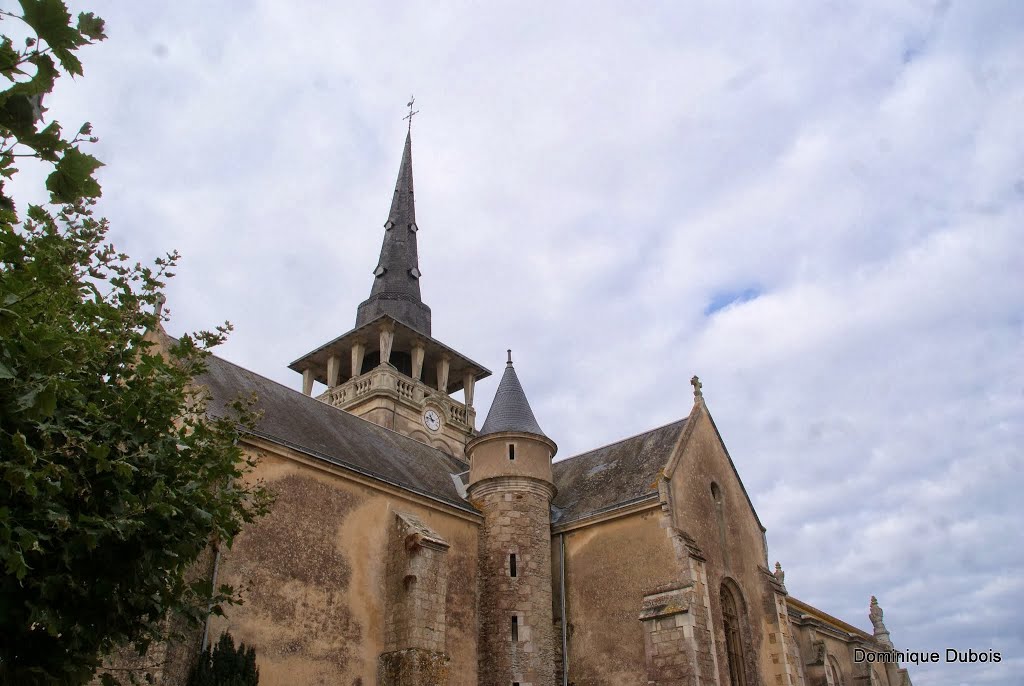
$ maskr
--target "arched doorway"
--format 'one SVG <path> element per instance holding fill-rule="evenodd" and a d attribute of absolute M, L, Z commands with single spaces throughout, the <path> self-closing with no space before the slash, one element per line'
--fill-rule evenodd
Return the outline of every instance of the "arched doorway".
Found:
<path fill-rule="evenodd" d="M 735 596 L 724 582 L 720 591 L 720 603 L 721 607 L 730 686 L 746 686 L 742 643 L 740 635 L 740 622 L 741 616 Z"/>

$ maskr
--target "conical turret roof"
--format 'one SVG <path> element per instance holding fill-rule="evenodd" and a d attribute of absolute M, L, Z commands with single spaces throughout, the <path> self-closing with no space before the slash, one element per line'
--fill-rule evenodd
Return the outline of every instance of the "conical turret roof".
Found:
<path fill-rule="evenodd" d="M 479 433 L 480 436 L 507 431 L 530 433 L 546 437 L 535 417 L 514 368 L 509 350 L 509 358 L 503 375 L 485 421 Z"/>

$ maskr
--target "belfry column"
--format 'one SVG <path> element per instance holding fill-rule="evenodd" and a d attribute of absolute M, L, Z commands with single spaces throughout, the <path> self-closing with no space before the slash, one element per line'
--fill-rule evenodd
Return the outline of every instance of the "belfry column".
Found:
<path fill-rule="evenodd" d="M 484 515 L 479 557 L 480 597 L 479 684 L 486 686 L 510 686 L 515 683 L 542 686 L 554 686 L 555 660 L 552 605 L 550 503 L 555 494 L 550 462 L 558 447 L 545 436 L 537 423 L 513 367 L 509 353 L 509 361 L 480 434 L 467 445 L 470 467 L 468 492 L 470 500 Z"/>

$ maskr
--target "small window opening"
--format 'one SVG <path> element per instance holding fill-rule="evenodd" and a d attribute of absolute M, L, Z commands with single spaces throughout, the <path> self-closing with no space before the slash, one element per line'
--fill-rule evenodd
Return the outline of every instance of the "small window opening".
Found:
<path fill-rule="evenodd" d="M 511 618 L 511 640 L 514 642 L 518 642 L 519 638 L 519 633 L 518 618 L 515 614 Z"/>
<path fill-rule="evenodd" d="M 511 553 L 509 558 L 510 572 L 510 576 L 514 578 L 517 577 L 517 561 L 515 553 Z"/>
<path fill-rule="evenodd" d="M 515 445 L 513 444 L 509 444 L 508 447 L 508 454 L 509 460 L 515 460 Z"/>
<path fill-rule="evenodd" d="M 520 686 L 520 682 L 512 682 L 512 686 Z"/>

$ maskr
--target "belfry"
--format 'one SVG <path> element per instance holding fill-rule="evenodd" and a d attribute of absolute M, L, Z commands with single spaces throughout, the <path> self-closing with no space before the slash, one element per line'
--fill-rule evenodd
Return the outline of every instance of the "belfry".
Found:
<path fill-rule="evenodd" d="M 450 454 L 462 457 L 475 427 L 474 392 L 476 382 L 491 375 L 486 368 L 431 337 L 431 310 L 421 299 L 417 241 L 419 227 L 415 218 L 411 130 L 407 135 L 390 210 L 387 217 L 378 263 L 372 272 L 373 279 L 369 297 L 358 306 L 354 328 L 292 362 L 289 367 L 303 375 L 303 392 L 310 396 L 315 381 L 327 387 L 318 399 L 385 427 L 408 435 Z M 450 396 L 460 390 L 464 391 L 462 403 Z"/>

